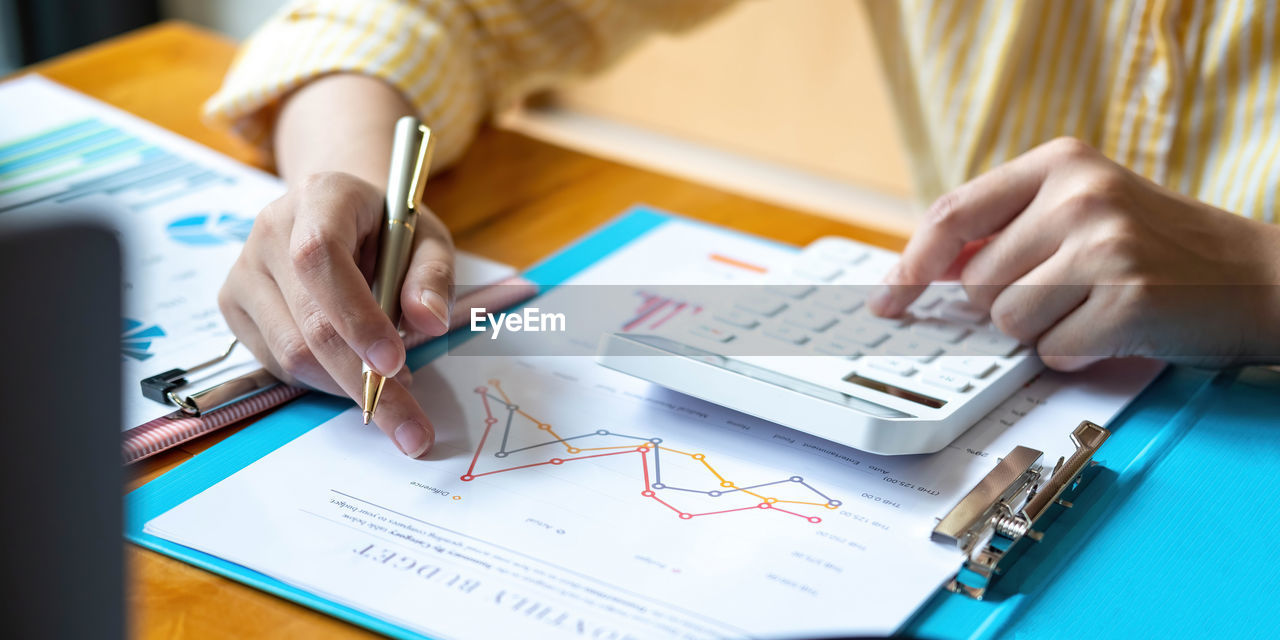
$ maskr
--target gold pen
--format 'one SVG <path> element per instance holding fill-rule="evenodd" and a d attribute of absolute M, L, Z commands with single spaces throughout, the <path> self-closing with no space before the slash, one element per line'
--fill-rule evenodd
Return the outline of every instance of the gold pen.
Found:
<path fill-rule="evenodd" d="M 397 328 L 401 315 L 400 294 L 412 252 L 413 239 L 424 186 L 430 167 L 435 140 L 431 130 L 411 115 L 398 119 L 395 127 L 384 214 L 371 293 L 380 307 Z M 376 410 L 385 381 L 384 377 L 370 368 L 366 361 L 362 366 L 363 408 L 363 423 L 368 424 Z"/>

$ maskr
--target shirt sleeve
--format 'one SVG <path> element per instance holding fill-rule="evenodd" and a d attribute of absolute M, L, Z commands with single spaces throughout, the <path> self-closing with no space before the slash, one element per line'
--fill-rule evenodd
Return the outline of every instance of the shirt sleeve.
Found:
<path fill-rule="evenodd" d="M 290 91 L 321 75 L 342 72 L 360 73 L 380 78 L 398 89 L 440 136 L 436 152 L 437 164 L 449 164 L 460 156 L 482 121 L 533 91 L 603 68 L 649 33 L 685 29 L 735 0 L 294 0 L 265 24 L 244 44 L 218 92 L 205 104 L 205 115 L 213 125 L 227 127 L 268 152 L 279 100 Z"/>

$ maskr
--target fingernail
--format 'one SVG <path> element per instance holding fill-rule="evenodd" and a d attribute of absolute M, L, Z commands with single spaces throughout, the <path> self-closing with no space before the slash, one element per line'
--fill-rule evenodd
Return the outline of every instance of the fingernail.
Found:
<path fill-rule="evenodd" d="M 884 315 L 888 310 L 892 301 L 892 294 L 890 285 L 896 282 L 898 275 L 898 267 L 894 266 L 884 277 L 881 284 L 877 285 L 872 291 L 868 301 L 868 305 L 871 311 L 877 315 Z"/>
<path fill-rule="evenodd" d="M 394 437 L 400 449 L 409 457 L 416 458 L 424 454 L 430 445 L 430 438 L 426 430 L 419 424 L 413 421 L 407 421 L 395 429 Z"/>
<path fill-rule="evenodd" d="M 421 303 L 429 309 L 432 313 L 441 323 L 445 330 L 449 329 L 450 303 L 437 293 L 430 290 L 423 290 L 420 296 Z"/>
<path fill-rule="evenodd" d="M 871 311 L 877 315 L 884 315 L 887 311 L 891 303 L 891 291 L 888 285 L 882 284 L 876 286 L 868 302 Z"/>
<path fill-rule="evenodd" d="M 392 377 L 402 368 L 404 355 L 402 350 L 390 339 L 383 338 L 374 343 L 366 352 L 366 361 L 379 373 L 387 377 Z"/>

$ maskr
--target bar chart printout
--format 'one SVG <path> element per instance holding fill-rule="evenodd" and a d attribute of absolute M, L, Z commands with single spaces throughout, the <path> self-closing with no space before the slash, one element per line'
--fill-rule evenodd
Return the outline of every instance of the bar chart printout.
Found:
<path fill-rule="evenodd" d="M 283 186 L 270 175 L 242 165 L 172 133 L 35 75 L 5 82 L 0 91 L 0 177 L 0 220 L 37 223 L 90 219 L 117 231 L 123 250 L 124 316 L 121 320 L 121 362 L 125 397 L 123 426 L 126 430 L 170 413 L 174 407 L 144 399 L 137 391 L 138 380 L 165 370 L 201 362 L 224 350 L 232 337 L 216 306 L 216 293 L 246 239 L 257 211 L 283 192 Z M 246 349 L 238 349 L 222 370 L 208 372 L 213 380 L 225 379 L 253 368 L 253 359 Z"/>

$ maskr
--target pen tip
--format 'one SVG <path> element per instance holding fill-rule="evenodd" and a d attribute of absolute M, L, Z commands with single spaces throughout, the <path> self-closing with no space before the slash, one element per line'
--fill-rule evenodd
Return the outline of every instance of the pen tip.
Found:
<path fill-rule="evenodd" d="M 370 423 L 372 416 L 372 412 L 368 410 L 363 411 L 363 424 L 367 425 Z"/>

